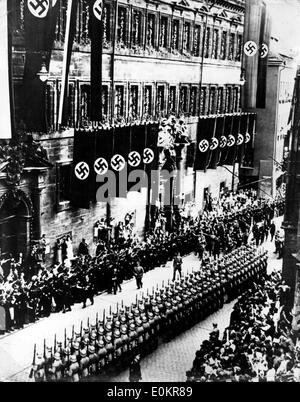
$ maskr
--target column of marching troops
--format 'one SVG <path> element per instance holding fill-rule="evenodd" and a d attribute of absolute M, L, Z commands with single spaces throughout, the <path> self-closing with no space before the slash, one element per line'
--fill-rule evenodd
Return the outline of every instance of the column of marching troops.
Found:
<path fill-rule="evenodd" d="M 222 307 L 224 303 L 232 301 L 250 287 L 252 282 L 261 279 L 266 275 L 267 263 L 267 251 L 256 250 L 253 246 L 247 245 L 239 248 L 227 255 L 205 265 L 199 270 L 188 274 L 180 279 L 164 285 L 159 289 L 153 289 L 152 294 L 145 295 L 130 306 L 118 308 L 116 312 L 100 319 L 96 318 L 95 324 L 88 324 L 86 328 L 81 327 L 79 332 L 72 330 L 72 335 L 68 338 L 65 330 L 65 338 L 63 342 L 57 342 L 55 337 L 53 348 L 47 347 L 44 341 L 44 353 L 36 353 L 35 345 L 32 369 L 30 375 L 37 381 L 66 381 L 75 382 L 88 380 L 93 376 L 99 378 L 114 374 L 127 367 L 137 354 L 144 356 L 155 350 L 161 341 L 168 341 L 179 334 L 188 329 Z"/>

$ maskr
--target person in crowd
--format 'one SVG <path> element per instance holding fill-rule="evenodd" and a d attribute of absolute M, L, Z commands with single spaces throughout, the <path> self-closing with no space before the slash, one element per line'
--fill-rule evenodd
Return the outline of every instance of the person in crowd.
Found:
<path fill-rule="evenodd" d="M 143 284 L 142 281 L 144 273 L 144 270 L 142 266 L 141 266 L 139 261 L 137 259 L 134 269 L 134 273 L 136 280 L 137 289 L 138 289 L 142 288 Z"/>
<path fill-rule="evenodd" d="M 276 232 L 276 226 L 274 222 L 275 221 L 272 221 L 270 227 L 271 242 L 273 242 L 274 236 Z"/>
<path fill-rule="evenodd" d="M 84 238 L 83 238 L 79 245 L 78 252 L 79 255 L 85 255 L 83 256 L 89 255 L 89 251 L 88 246 Z"/>
<path fill-rule="evenodd" d="M 133 359 L 130 365 L 129 370 L 129 381 L 132 382 L 138 382 L 143 379 L 142 378 L 140 362 L 140 355 L 136 355 Z"/>
<path fill-rule="evenodd" d="M 181 256 L 179 252 L 176 252 L 176 253 L 173 260 L 173 282 L 176 278 L 176 273 L 178 272 L 180 279 L 181 277 L 182 271 L 182 267 L 183 261 Z"/>

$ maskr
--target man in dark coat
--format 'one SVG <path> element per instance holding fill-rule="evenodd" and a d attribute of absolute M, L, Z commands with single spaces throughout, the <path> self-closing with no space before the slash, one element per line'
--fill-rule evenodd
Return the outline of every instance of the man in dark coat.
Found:
<path fill-rule="evenodd" d="M 143 284 L 142 285 L 142 280 L 144 272 L 144 270 L 142 266 L 140 264 L 138 260 L 134 269 L 134 273 L 136 280 L 137 287 L 138 289 L 142 288 Z"/>
<path fill-rule="evenodd" d="M 79 255 L 88 255 L 89 253 L 88 247 L 87 242 L 86 244 L 84 237 L 79 245 L 78 252 Z"/>

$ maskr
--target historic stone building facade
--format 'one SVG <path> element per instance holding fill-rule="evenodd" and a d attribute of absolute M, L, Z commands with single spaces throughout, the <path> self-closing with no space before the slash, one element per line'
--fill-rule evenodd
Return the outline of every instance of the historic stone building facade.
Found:
<path fill-rule="evenodd" d="M 103 12 L 103 83 L 102 112 L 104 120 L 118 119 L 128 121 L 151 117 L 155 119 L 172 114 L 185 116 L 191 138 L 195 140 L 198 118 L 202 115 L 215 115 L 240 112 L 241 87 L 240 83 L 243 42 L 244 2 L 237 0 L 223 0 L 203 2 L 188 0 L 169 1 L 147 0 L 118 1 L 105 0 Z M 23 168 L 20 182 L 17 187 L 19 194 L 19 201 L 15 203 L 14 211 L 10 211 L 9 202 L 4 206 L 8 189 L 4 167 L 1 178 L 0 194 L 3 198 L 0 211 L 2 234 L 1 246 L 4 252 L 13 251 L 27 251 L 31 241 L 39 239 L 43 233 L 49 239 L 52 255 L 58 237 L 71 232 L 75 249 L 83 236 L 92 247 L 94 223 L 107 215 L 107 205 L 92 202 L 89 209 L 75 209 L 70 202 L 70 181 L 72 165 L 74 127 L 90 120 L 90 43 L 88 31 L 88 5 L 84 0 L 80 0 L 77 14 L 76 31 L 70 67 L 68 91 L 68 123 L 66 127 L 58 127 L 58 111 L 63 59 L 63 47 L 65 35 L 67 0 L 58 0 L 59 12 L 46 89 L 45 105 L 49 130 L 43 133 L 31 133 L 33 138 L 46 152 L 43 157 L 28 161 Z M 25 0 L 19 0 L 13 15 L 12 53 L 15 121 L 17 134 L 26 131 L 22 119 L 22 101 L 21 90 L 24 67 L 24 12 Z M 210 190 L 214 198 L 219 195 L 220 187 L 231 187 L 233 166 L 219 167 L 202 172 L 185 169 L 183 173 L 184 193 L 194 199 L 198 209 L 202 209 L 205 191 Z M 130 194 L 127 199 L 115 199 L 109 212 L 115 223 L 122 221 L 128 212 L 134 212 L 136 229 L 141 233 L 145 222 L 146 192 Z M 19 235 L 11 234 L 12 238 L 8 241 L 5 232 L 7 216 L 13 216 L 12 220 Z M 10 197 L 15 198 L 13 190 Z"/>

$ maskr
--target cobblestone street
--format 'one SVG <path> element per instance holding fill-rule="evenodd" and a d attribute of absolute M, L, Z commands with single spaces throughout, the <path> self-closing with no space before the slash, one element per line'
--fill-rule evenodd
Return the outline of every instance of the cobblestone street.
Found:
<path fill-rule="evenodd" d="M 123 284 L 121 293 L 114 295 L 104 293 L 96 296 L 94 305 L 83 309 L 80 303 L 72 307 L 72 312 L 64 313 L 55 313 L 14 333 L 4 335 L 0 339 L 0 381 L 30 381 L 29 376 L 33 354 L 34 344 L 37 343 L 37 350 L 42 351 L 44 338 L 48 346 L 52 346 L 55 333 L 58 340 L 63 340 L 65 327 L 67 331 L 67 336 L 71 334 L 73 324 L 76 330 L 80 328 L 81 320 L 84 327 L 89 316 L 90 323 L 95 322 L 97 311 L 100 318 L 105 308 L 107 314 L 110 308 L 114 311 L 119 303 L 119 306 L 123 300 L 124 305 L 132 303 L 137 297 L 141 297 L 143 292 L 152 291 L 153 286 L 160 286 L 172 278 L 173 270 L 171 260 L 165 266 L 150 271 L 144 275 L 143 290 L 136 290 L 135 279 Z M 226 304 L 223 308 L 181 335 L 169 343 L 162 344 L 155 352 L 143 359 L 141 364 L 143 380 L 148 382 L 167 381 L 185 381 L 185 373 L 191 367 L 194 356 L 202 341 L 207 338 L 213 322 L 217 322 L 221 331 L 227 326 L 233 303 Z M 269 251 L 269 260 L 268 271 L 281 268 L 282 260 L 277 260 L 274 252 L 274 244 L 267 242 L 262 246 Z M 185 273 L 198 269 L 200 264 L 196 256 L 192 254 L 184 258 L 183 269 Z M 116 377 L 109 379 L 113 381 L 128 381 L 128 369 Z M 277 227 L 280 221 L 277 220 Z"/>

